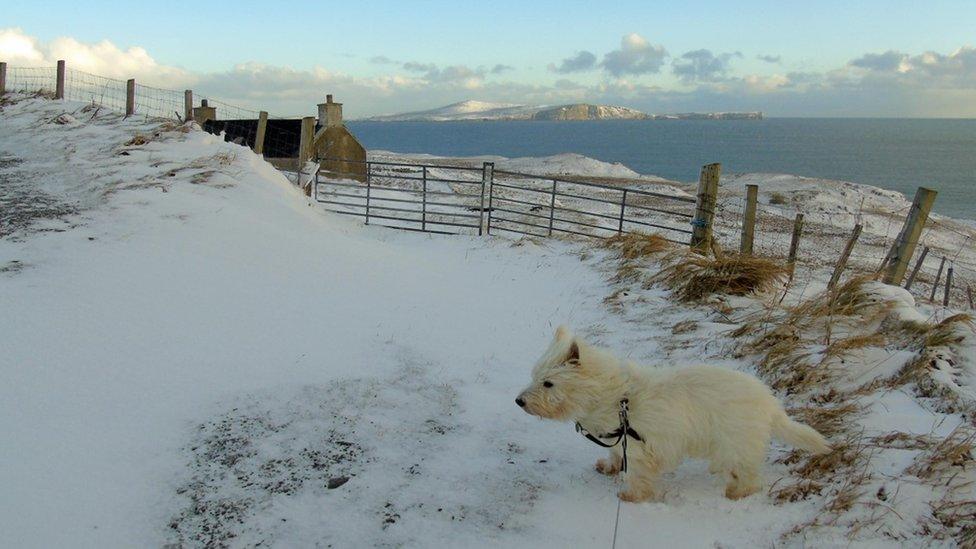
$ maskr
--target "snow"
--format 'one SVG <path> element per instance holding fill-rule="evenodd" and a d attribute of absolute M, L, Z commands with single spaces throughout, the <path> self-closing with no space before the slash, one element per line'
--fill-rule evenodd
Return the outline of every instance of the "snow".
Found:
<path fill-rule="evenodd" d="M 542 157 L 528 157 L 510 158 L 502 156 L 490 155 L 467 157 L 446 157 L 424 154 L 397 153 L 379 150 L 370 150 L 369 155 L 371 160 L 395 162 L 419 162 L 442 161 L 480 167 L 482 162 L 494 162 L 496 170 L 504 170 L 544 176 L 563 176 L 584 177 L 594 179 L 625 179 L 637 182 L 671 183 L 669 181 L 654 175 L 641 174 L 618 162 L 606 162 L 575 153 L 565 153 Z M 688 196 L 686 192 L 681 192 L 681 196 Z"/>
<path fill-rule="evenodd" d="M 709 363 L 752 371 L 755 357 L 736 355 L 728 318 L 710 307 L 678 306 L 661 287 L 631 288 L 618 310 L 605 304 L 613 258 L 581 243 L 415 234 L 372 227 L 320 210 L 258 155 L 198 130 L 181 131 L 67 102 L 24 99 L 3 106 L 0 139 L 0 192 L 15 196 L 25 217 L 0 238 L 0 377 L 0 528 L 9 547 L 121 547 L 224 542 L 232 546 L 393 546 L 608 547 L 618 521 L 614 482 L 591 469 L 603 451 L 574 434 L 571 426 L 538 421 L 519 411 L 512 400 L 557 324 L 570 324 L 589 340 L 651 365 Z M 735 503 L 723 498 L 721 482 L 691 460 L 664 479 L 664 501 L 620 507 L 616 547 L 750 547 L 783 544 L 782 534 L 822 513 L 823 497 L 779 504 L 764 492 Z M 959 414 L 939 414 L 906 392 L 892 391 L 872 404 L 861 423 L 874 432 L 946 433 L 961 421 Z M 633 178 L 633 172 L 572 154 L 548 159 L 512 159 L 523 170 L 564 170 L 592 176 Z M 851 542 L 838 526 L 805 531 L 787 540 L 791 545 L 883 546 L 893 539 L 865 532 Z M 905 524 L 927 512 L 931 491 L 903 484 L 907 521 L 891 524 L 909 545 L 932 541 Z M 775 446 L 763 475 L 768 486 L 789 480 L 790 469 L 777 461 L 786 451 Z M 896 475 L 916 455 L 890 449 L 877 459 Z M 916 315 L 910 297 L 881 287 L 878 294 Z M 751 297 L 727 301 L 731 308 L 759 307 Z M 125 145 L 137 133 L 151 137 L 144 145 Z M 694 327 L 689 332 L 672 333 L 682 321 Z M 346 477 L 348 482 L 330 490 L 328 483 Z"/>

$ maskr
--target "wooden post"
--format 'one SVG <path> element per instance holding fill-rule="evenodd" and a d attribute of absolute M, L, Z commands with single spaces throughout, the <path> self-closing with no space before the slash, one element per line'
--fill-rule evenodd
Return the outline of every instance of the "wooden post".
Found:
<path fill-rule="evenodd" d="M 478 237 L 485 233 L 485 191 L 491 192 L 491 181 L 495 179 L 495 162 L 481 162 L 481 201 L 478 207 Z M 491 231 L 491 208 L 489 205 L 488 212 L 488 224 L 487 229 Z M 490 195 L 487 200 L 492 200 Z"/>
<path fill-rule="evenodd" d="M 976 310 L 976 305 L 974 305 L 974 300 L 973 293 L 971 285 L 967 283 L 966 290 L 969 306 L 971 310 Z"/>
<path fill-rule="evenodd" d="M 937 273 L 930 296 L 930 302 L 934 302 L 935 297 L 937 290 L 946 261 L 945 257 L 942 257 Z"/>
<path fill-rule="evenodd" d="M 740 246 L 740 253 L 743 255 L 750 255 L 753 253 L 754 233 L 758 195 L 758 185 L 751 184 L 746 186 L 747 191 Z"/>
<path fill-rule="evenodd" d="M 910 260 L 913 255 L 919 238 L 935 199 L 938 192 L 920 186 L 917 191 L 910 211 L 906 219 L 904 227 L 893 245 L 889 261 L 885 268 L 883 282 L 887 284 L 900 285 Z"/>
<path fill-rule="evenodd" d="M 832 289 L 838 282 L 842 273 L 846 267 L 849 258 L 862 230 L 862 224 L 856 224 L 851 235 L 833 272 L 830 280 L 827 286 L 828 289 Z"/>
<path fill-rule="evenodd" d="M 131 116 L 135 113 L 135 79 L 128 79 L 126 85 L 126 117 Z"/>
<path fill-rule="evenodd" d="M 0 62 L 0 96 L 6 93 L 6 85 L 7 63 L 5 62 Z"/>
<path fill-rule="evenodd" d="M 56 81 L 55 99 L 64 99 L 65 93 L 65 60 L 57 60 Z"/>
<path fill-rule="evenodd" d="M 301 183 L 301 174 L 304 173 L 305 165 L 312 158 L 315 128 L 315 117 L 304 117 L 301 124 L 300 143 L 298 165 L 299 180 Z M 306 196 L 310 196 L 310 185 L 304 188 Z"/>
<path fill-rule="evenodd" d="M 490 235 L 493 189 L 493 178 L 494 162 L 483 162 L 481 193 L 481 216 L 485 217 L 484 197 L 486 190 L 488 194 L 488 201 L 487 216 L 485 220 L 485 232 Z M 483 232 L 479 226 L 479 237 Z"/>
<path fill-rule="evenodd" d="M 929 247 L 925 246 L 923 250 L 914 267 L 906 283 L 905 289 L 909 291 L 929 251 Z"/>
<path fill-rule="evenodd" d="M 194 120 L 193 107 L 193 94 L 192 90 L 185 90 L 184 95 L 184 121 L 187 122 Z"/>
<path fill-rule="evenodd" d="M 692 249 L 705 253 L 709 250 L 713 232 L 713 222 L 716 204 L 721 168 L 721 163 L 714 163 L 703 166 L 700 173 L 695 216 L 692 222 L 693 229 L 690 245 Z"/>
<path fill-rule="evenodd" d="M 556 195 L 557 180 L 553 179 L 552 183 L 551 194 L 550 208 L 550 213 L 548 225 L 548 236 L 552 236 L 554 220 L 554 216 Z"/>
<path fill-rule="evenodd" d="M 946 283 L 944 294 L 943 302 L 943 306 L 948 307 L 949 305 L 951 291 L 952 287 L 953 277 L 953 267 L 951 264 L 947 270 Z"/>
<path fill-rule="evenodd" d="M 789 252 L 788 261 L 789 279 L 792 280 L 794 273 L 796 257 L 797 257 L 798 248 L 803 226 L 803 219 L 804 217 L 802 213 L 797 213 L 794 222 L 793 232 Z"/>
<path fill-rule="evenodd" d="M 256 154 L 263 154 L 264 144 L 266 133 L 268 114 L 266 111 L 260 111 L 259 116 L 255 139 L 254 149 L 253 149 Z"/>

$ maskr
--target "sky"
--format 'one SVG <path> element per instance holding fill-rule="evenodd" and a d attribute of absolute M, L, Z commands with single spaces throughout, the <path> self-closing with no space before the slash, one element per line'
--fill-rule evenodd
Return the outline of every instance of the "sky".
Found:
<path fill-rule="evenodd" d="M 0 59 L 12 66 L 49 66 L 64 58 L 70 67 L 113 78 L 136 78 L 139 83 L 179 90 L 192 87 L 197 95 L 283 115 L 313 114 L 326 93 L 334 94 L 349 118 L 429 109 L 464 100 L 527 104 L 560 104 L 580 102 L 621 105 L 653 113 L 762 110 L 769 116 L 912 117 L 976 117 L 976 0 L 912 2 L 869 0 L 828 1 L 715 1 L 515 2 L 381 1 L 333 2 L 82 2 L 61 0 L 7 3 L 0 18 Z"/>

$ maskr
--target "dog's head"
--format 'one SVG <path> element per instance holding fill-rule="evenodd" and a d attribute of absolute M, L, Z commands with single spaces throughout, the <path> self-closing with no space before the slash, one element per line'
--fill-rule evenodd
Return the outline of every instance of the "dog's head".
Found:
<path fill-rule="evenodd" d="M 528 413 L 543 418 L 558 420 L 569 420 L 580 416 L 594 396 L 591 375 L 584 363 L 588 348 L 565 327 L 560 326 L 548 348 L 533 368 L 531 384 L 516 397 L 516 403 Z"/>

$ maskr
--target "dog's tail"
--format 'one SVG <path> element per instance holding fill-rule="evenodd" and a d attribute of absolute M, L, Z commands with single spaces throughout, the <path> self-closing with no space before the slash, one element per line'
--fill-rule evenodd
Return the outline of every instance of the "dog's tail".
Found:
<path fill-rule="evenodd" d="M 831 448 L 824 437 L 812 427 L 795 421 L 788 417 L 784 411 L 780 411 L 778 415 L 774 417 L 772 424 L 772 435 L 789 445 L 817 454 L 822 454 L 830 452 Z"/>

